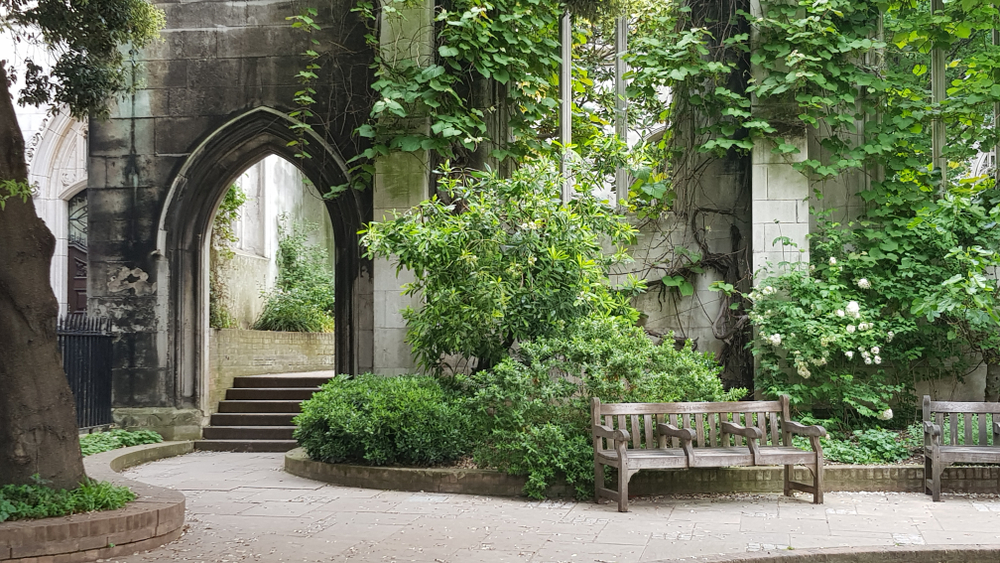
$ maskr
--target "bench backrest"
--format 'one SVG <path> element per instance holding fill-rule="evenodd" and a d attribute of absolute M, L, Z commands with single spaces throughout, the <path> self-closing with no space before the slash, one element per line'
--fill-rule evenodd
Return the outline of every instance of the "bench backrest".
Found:
<path fill-rule="evenodd" d="M 748 427 L 752 426 L 760 429 L 764 436 L 759 445 L 790 445 L 790 436 L 782 430 L 783 422 L 790 418 L 788 396 L 783 396 L 776 401 L 646 403 L 603 403 L 598 399 L 592 399 L 592 423 L 629 431 L 631 439 L 627 447 L 631 449 L 649 449 L 669 447 L 679 447 L 679 439 L 656 435 L 655 428 L 657 423 L 668 423 L 680 428 L 689 428 L 695 431 L 694 447 L 724 447 L 745 445 L 742 436 L 722 435 L 721 424 L 724 420 Z M 602 439 L 596 437 L 594 447 L 600 449 L 611 449 L 614 445 L 605 445 Z"/>
<path fill-rule="evenodd" d="M 982 402 L 963 402 L 931 401 L 930 396 L 924 395 L 922 408 L 924 421 L 930 421 L 940 426 L 942 430 L 942 445 L 1000 445 L 1000 441 L 993 431 L 995 421 L 1000 422 L 1000 403 Z"/>

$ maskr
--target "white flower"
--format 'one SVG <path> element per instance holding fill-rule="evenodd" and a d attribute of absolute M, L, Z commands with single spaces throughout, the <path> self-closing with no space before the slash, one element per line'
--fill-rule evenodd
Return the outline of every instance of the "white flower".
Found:
<path fill-rule="evenodd" d="M 878 418 L 881 420 L 889 420 L 893 418 L 893 412 L 891 408 L 889 408 L 884 411 L 878 414 Z"/>
<path fill-rule="evenodd" d="M 829 259 L 829 263 L 831 266 L 835 266 L 837 263 L 837 261 L 835 257 L 830 257 Z"/>
<path fill-rule="evenodd" d="M 840 309 L 839 308 L 836 312 L 836 315 L 839 317 L 844 317 L 845 315 L 845 314 L 844 310 Z"/>
<path fill-rule="evenodd" d="M 813 360 L 813 364 L 817 366 L 821 366 L 826 365 L 827 361 L 825 357 L 821 357 Z"/>
<path fill-rule="evenodd" d="M 864 361 L 866 365 L 870 365 L 872 364 L 872 360 L 870 357 L 866 357 L 865 356 Z"/>
<path fill-rule="evenodd" d="M 797 372 L 800 376 L 804 378 L 808 378 L 811 376 L 811 372 L 808 369 L 805 363 L 801 363 L 798 367 Z"/>
<path fill-rule="evenodd" d="M 849 359 L 853 359 L 854 353 L 854 352 L 849 350 L 844 352 L 845 356 Z"/>
<path fill-rule="evenodd" d="M 875 364 L 881 364 L 882 360 L 881 360 L 880 356 L 876 355 L 873 360 Z"/>
<path fill-rule="evenodd" d="M 762 293 L 765 295 L 770 295 L 776 293 L 776 289 L 770 286 L 766 286 L 765 288 L 764 286 Z"/>
<path fill-rule="evenodd" d="M 852 334 L 855 332 L 856 328 L 854 325 L 848 325 L 846 328 L 847 333 Z"/>
<path fill-rule="evenodd" d="M 892 331 L 888 331 L 886 335 L 887 341 L 887 342 L 891 342 L 894 337 L 894 332 Z"/>
<path fill-rule="evenodd" d="M 780 345 L 782 340 L 780 334 L 775 333 L 771 335 L 768 339 L 773 346 L 778 346 Z"/>
<path fill-rule="evenodd" d="M 858 328 L 860 330 L 864 331 L 873 328 L 873 326 L 871 323 L 861 322 L 863 323 L 859 323 Z"/>
<path fill-rule="evenodd" d="M 846 312 L 850 315 L 855 318 L 860 318 L 860 306 L 858 302 L 851 300 L 846 307 Z"/>
<path fill-rule="evenodd" d="M 525 230 L 529 229 L 529 225 L 526 223 L 522 223 L 520 226 L 521 229 Z"/>
<path fill-rule="evenodd" d="M 879 354 L 880 352 L 880 348 L 877 346 L 875 346 L 871 348 L 871 353 L 875 354 Z"/>
<path fill-rule="evenodd" d="M 870 282 L 865 278 L 861 278 L 856 282 L 859 288 L 864 289 L 869 289 L 871 286 Z"/>

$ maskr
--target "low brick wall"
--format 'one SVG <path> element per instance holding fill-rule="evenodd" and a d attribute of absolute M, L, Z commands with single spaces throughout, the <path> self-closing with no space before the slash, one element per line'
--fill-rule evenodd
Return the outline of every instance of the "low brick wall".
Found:
<path fill-rule="evenodd" d="M 215 412 L 218 402 L 224 398 L 225 392 L 231 386 L 235 377 L 243 376 L 334 370 L 336 341 L 334 333 L 306 333 L 220 329 L 211 329 L 209 343 L 209 369 L 210 373 L 209 406 L 210 413 Z"/>
<path fill-rule="evenodd" d="M 443 468 L 412 468 L 378 467 L 344 464 L 331 464 L 310 460 L 302 448 L 295 448 L 285 455 L 285 471 L 298 476 L 345 486 L 395 490 L 506 496 L 520 496 L 527 478 L 507 475 L 491 470 Z M 783 489 L 783 467 L 734 467 L 730 468 L 701 468 L 682 470 L 644 470 L 633 476 L 629 486 L 630 494 L 641 496 L 671 494 L 740 493 L 780 493 Z M 827 466 L 824 475 L 825 481 L 824 492 L 845 491 L 922 492 L 923 466 Z M 942 485 L 944 492 L 983 493 L 1000 493 L 1000 467 L 952 467 L 945 470 Z M 557 482 L 548 493 L 554 497 L 572 496 L 573 488 Z M 810 475 L 806 469 L 797 467 L 794 480 L 809 483 Z"/>
<path fill-rule="evenodd" d="M 90 456 L 84 459 L 87 476 L 93 479 L 127 486 L 139 497 L 122 509 L 54 518 L 0 523 L 0 561 L 24 563 L 58 562 L 63 563 L 77 563 L 124 556 L 158 547 L 180 537 L 185 519 L 185 498 L 180 492 L 126 479 L 116 472 L 125 468 L 152 460 L 188 453 L 193 450 L 193 442 L 175 442 L 132 447 Z"/>

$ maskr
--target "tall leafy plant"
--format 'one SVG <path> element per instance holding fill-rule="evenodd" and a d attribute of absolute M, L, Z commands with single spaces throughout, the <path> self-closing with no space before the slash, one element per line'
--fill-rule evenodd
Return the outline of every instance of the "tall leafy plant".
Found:
<path fill-rule="evenodd" d="M 402 311 L 408 327 L 407 338 L 420 365 L 429 370 L 441 370 L 443 356 L 456 354 L 466 358 L 477 358 L 480 370 L 498 363 L 516 342 L 555 334 L 567 321 L 592 315 L 638 317 L 628 299 L 640 282 L 631 279 L 629 287 L 620 292 L 609 283 L 608 274 L 610 267 L 629 259 L 624 246 L 634 239 L 635 229 L 603 201 L 581 188 L 567 204 L 560 201 L 562 178 L 551 161 L 539 161 L 515 172 L 511 178 L 505 180 L 492 173 L 477 173 L 465 178 L 444 170 L 438 188 L 443 193 L 390 220 L 368 225 L 362 239 L 369 256 L 393 257 L 400 269 L 412 270 L 415 280 L 404 285 L 404 294 L 423 297 L 423 306 Z"/>

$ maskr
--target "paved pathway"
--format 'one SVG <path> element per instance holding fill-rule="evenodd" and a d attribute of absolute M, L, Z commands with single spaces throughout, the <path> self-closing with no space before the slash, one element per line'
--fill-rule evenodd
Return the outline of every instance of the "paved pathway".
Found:
<path fill-rule="evenodd" d="M 627 514 L 618 513 L 611 504 L 602 504 L 383 491 L 332 486 L 283 473 L 283 454 L 243 454 L 202 452 L 151 463 L 126 471 L 129 478 L 182 490 L 187 497 L 188 526 L 184 537 L 162 548 L 120 560 L 135 563 L 176 561 L 285 563 L 314 561 L 463 563 L 540 562 L 618 563 L 674 560 L 717 554 L 743 554 L 747 552 L 846 546 L 862 547 L 923 544 L 1000 544 L 1000 499 L 946 495 L 946 502 L 934 504 L 925 495 L 889 493 L 827 493 L 825 505 L 811 505 L 804 496 L 789 500 L 778 495 L 751 495 L 637 499 Z"/>

